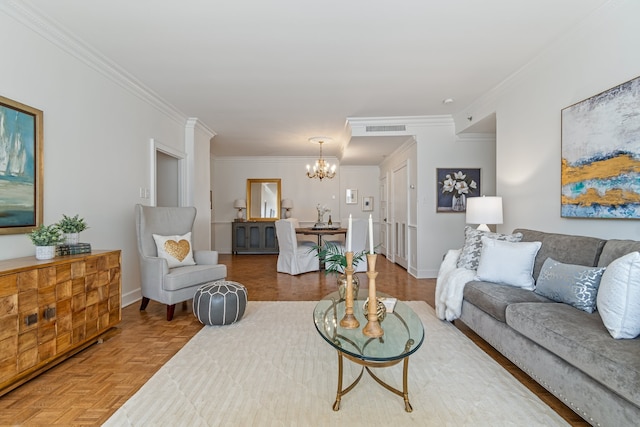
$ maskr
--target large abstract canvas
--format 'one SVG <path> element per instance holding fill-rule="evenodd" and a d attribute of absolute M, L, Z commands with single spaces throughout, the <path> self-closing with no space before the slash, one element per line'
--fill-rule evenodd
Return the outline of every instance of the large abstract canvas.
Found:
<path fill-rule="evenodd" d="M 640 218 L 640 77 L 639 77 L 564 109 L 561 111 L 562 127 L 561 216 L 580 218 Z"/>
<path fill-rule="evenodd" d="M 0 234 L 19 234 L 28 232 L 42 222 L 42 111 L 0 96 Z"/>

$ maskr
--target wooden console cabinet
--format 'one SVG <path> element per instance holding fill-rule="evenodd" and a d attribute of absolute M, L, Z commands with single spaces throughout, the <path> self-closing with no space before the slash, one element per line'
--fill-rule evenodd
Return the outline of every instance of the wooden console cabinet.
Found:
<path fill-rule="evenodd" d="M 76 353 L 98 341 L 102 335 L 121 321 L 121 254 L 119 250 L 109 251 L 94 251 L 90 254 L 63 256 L 44 261 L 29 257 L 0 261 L 0 396 L 6 393 Z"/>
<path fill-rule="evenodd" d="M 278 245 L 275 227 L 275 222 L 271 221 L 248 221 L 244 222 L 232 222 L 232 251 L 234 254 L 241 253 L 268 253 L 275 254 L 279 253 Z"/>

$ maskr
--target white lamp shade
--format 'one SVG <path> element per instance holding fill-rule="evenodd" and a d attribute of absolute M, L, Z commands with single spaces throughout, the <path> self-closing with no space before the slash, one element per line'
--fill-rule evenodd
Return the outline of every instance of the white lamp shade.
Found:
<path fill-rule="evenodd" d="M 246 200 L 244 199 L 236 199 L 234 202 L 234 208 L 238 209 L 242 209 L 246 208 Z"/>
<path fill-rule="evenodd" d="M 281 204 L 282 208 L 287 209 L 292 209 L 293 207 L 293 203 L 291 199 L 283 199 Z"/>
<path fill-rule="evenodd" d="M 471 224 L 502 224 L 503 222 L 502 197 L 493 196 L 489 197 L 483 196 L 481 197 L 475 197 L 467 198 L 466 215 L 466 223 Z"/>

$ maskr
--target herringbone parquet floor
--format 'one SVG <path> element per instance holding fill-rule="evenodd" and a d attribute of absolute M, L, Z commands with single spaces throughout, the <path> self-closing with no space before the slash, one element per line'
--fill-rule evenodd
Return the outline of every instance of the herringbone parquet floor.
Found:
<path fill-rule="evenodd" d="M 145 312 L 139 312 L 137 303 L 124 308 L 120 325 L 106 337 L 103 343 L 94 345 L 29 382 L 0 398 L 0 426 L 41 426 L 45 425 L 84 426 L 97 426 L 105 421 L 187 342 L 203 327 L 191 313 L 191 302 L 177 306 L 174 321 L 165 321 L 165 307 L 152 301 Z M 249 300 L 317 300 L 336 289 L 335 278 L 321 272 L 292 276 L 276 273 L 276 255 L 221 255 L 220 261 L 228 266 L 228 279 L 242 283 L 248 288 Z M 400 267 L 387 261 L 384 257 L 378 257 L 376 283 L 379 290 L 405 300 L 422 300 L 434 306 L 435 279 L 415 279 Z M 575 414 L 463 325 L 456 325 L 503 366 L 574 426 L 587 425 Z M 360 273 L 361 286 L 366 287 L 366 275 Z"/>

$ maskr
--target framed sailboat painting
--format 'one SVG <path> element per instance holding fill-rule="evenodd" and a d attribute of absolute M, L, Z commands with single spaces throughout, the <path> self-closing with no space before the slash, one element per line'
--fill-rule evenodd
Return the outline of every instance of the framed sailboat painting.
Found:
<path fill-rule="evenodd" d="M 43 112 L 39 110 L 1 96 L 0 97 L 0 234 L 22 234 L 30 232 L 33 228 L 41 224 L 43 216 L 43 165 L 42 152 Z"/>

